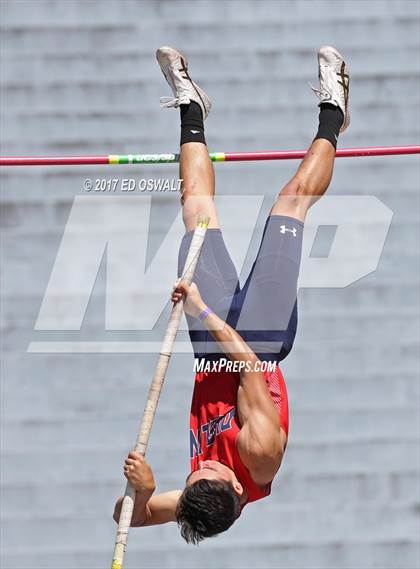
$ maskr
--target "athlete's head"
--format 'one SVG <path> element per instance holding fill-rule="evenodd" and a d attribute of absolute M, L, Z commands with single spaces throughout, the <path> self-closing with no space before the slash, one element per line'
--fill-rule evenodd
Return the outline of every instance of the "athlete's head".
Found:
<path fill-rule="evenodd" d="M 239 516 L 241 511 L 240 503 L 243 489 L 232 470 L 216 461 L 205 461 L 200 463 L 200 469 L 191 473 L 187 479 L 185 488 L 179 500 L 176 515 L 178 524 L 180 528 L 182 537 L 189 543 L 197 544 L 205 538 L 214 536 L 228 529 Z"/>

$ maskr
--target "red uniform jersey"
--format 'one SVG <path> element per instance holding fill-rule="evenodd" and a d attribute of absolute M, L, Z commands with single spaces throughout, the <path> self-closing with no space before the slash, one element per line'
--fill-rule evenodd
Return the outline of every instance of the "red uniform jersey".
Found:
<path fill-rule="evenodd" d="M 237 408 L 237 397 L 240 380 L 239 373 L 222 371 L 212 372 L 196 372 L 190 419 L 190 455 L 192 472 L 198 469 L 200 461 L 211 460 L 218 461 L 233 470 L 238 480 L 247 492 L 248 498 L 247 503 L 257 500 L 269 495 L 271 491 L 271 482 L 262 488 L 253 481 L 247 468 L 241 461 L 237 447 L 237 437 L 241 428 Z M 286 386 L 280 368 L 276 367 L 273 372 L 263 372 L 271 395 L 279 413 L 280 425 L 288 435 L 288 402 Z"/>

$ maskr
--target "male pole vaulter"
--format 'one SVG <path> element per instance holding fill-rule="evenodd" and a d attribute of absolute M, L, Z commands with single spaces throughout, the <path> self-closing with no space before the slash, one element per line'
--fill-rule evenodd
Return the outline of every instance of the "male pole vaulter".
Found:
<path fill-rule="evenodd" d="M 268 217 L 258 255 L 244 286 L 239 287 L 237 274 L 223 240 L 214 199 L 215 179 L 205 140 L 203 121 L 207 118 L 211 105 L 209 98 L 190 77 L 186 57 L 174 49 L 164 46 L 157 51 L 157 60 L 175 96 L 164 105 L 181 108 L 181 128 L 180 177 L 183 181 L 183 217 L 186 229 L 179 256 L 179 275 L 181 275 L 198 214 L 208 215 L 211 220 L 194 278 L 195 283 L 188 287 L 178 280 L 172 294 L 172 302 L 178 302 L 183 297 L 194 351 L 201 370 L 196 372 L 190 422 L 191 470 L 184 489 L 154 495 L 155 484 L 151 468 L 141 455 L 130 452 L 124 466 L 124 474 L 137 491 L 132 526 L 145 526 L 176 521 L 186 542 L 195 543 L 227 530 L 240 515 L 245 505 L 269 495 L 272 481 L 281 464 L 288 438 L 288 406 L 286 386 L 278 364 L 265 371 L 262 362 L 278 362 L 286 357 L 292 348 L 297 324 L 296 296 L 304 220 L 310 206 L 325 193 L 331 180 L 338 136 L 349 124 L 348 96 L 349 76 L 345 61 L 336 49 L 326 46 L 318 51 L 320 87 L 314 91 L 320 100 L 319 126 L 316 136 L 295 175 L 280 191 Z M 119 520 L 121 497 L 115 506 L 114 519 Z"/>

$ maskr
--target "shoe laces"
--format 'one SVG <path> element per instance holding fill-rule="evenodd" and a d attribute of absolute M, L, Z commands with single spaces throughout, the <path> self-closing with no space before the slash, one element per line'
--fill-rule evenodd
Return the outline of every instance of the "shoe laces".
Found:
<path fill-rule="evenodd" d="M 327 100 L 331 100 L 333 97 L 334 89 L 336 86 L 336 79 L 334 71 L 330 67 L 324 66 L 323 72 L 319 74 L 320 86 L 319 88 L 315 88 L 309 81 L 308 83 L 310 87 L 316 96 L 322 101 Z"/>
<path fill-rule="evenodd" d="M 311 89 L 314 93 L 320 100 L 320 101 L 327 100 L 331 100 L 331 96 L 324 88 L 324 90 L 316 88 L 309 82 L 308 83 L 308 84 Z"/>
<path fill-rule="evenodd" d="M 161 97 L 160 100 L 160 104 L 161 108 L 175 108 L 179 107 L 179 103 L 180 99 L 177 97 L 169 97 L 165 96 L 167 97 Z"/>

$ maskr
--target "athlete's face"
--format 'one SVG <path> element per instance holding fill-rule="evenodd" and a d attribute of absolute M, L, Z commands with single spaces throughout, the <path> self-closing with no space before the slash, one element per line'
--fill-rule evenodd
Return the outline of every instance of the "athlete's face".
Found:
<path fill-rule="evenodd" d="M 199 469 L 191 473 L 186 480 L 186 485 L 189 486 L 201 479 L 218 480 L 222 482 L 231 482 L 238 496 L 242 496 L 243 492 L 243 488 L 237 479 L 233 471 L 224 465 L 216 461 L 210 460 L 206 461 L 199 462 Z"/>

